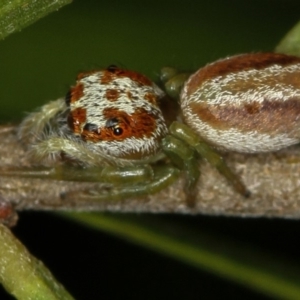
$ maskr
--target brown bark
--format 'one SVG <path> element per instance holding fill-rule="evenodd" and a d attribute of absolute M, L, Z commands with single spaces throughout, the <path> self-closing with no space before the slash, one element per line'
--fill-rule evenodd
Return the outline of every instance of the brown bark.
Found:
<path fill-rule="evenodd" d="M 146 196 L 142 198 L 107 201 L 99 201 L 95 200 L 87 201 L 80 199 L 79 194 L 82 190 L 107 189 L 105 185 L 97 183 L 61 181 L 46 179 L 23 178 L 16 176 L 0 176 L 0 210 L 5 217 L 5 213 L 11 205 L 17 210 L 31 209 L 36 210 L 64 210 L 138 212 L 202 214 L 247 217 L 261 216 L 268 217 L 298 218 L 300 214 L 300 152 L 299 146 L 287 148 L 279 152 L 259 155 L 226 154 L 225 158 L 227 162 L 242 178 L 248 188 L 251 192 L 251 196 L 247 199 L 237 194 L 221 175 L 204 161 L 201 167 L 201 177 L 199 184 L 195 208 L 188 207 L 182 187 L 183 179 L 178 180 L 171 186 L 156 194 Z M 16 139 L 15 126 L 3 125 L 0 129 L 1 144 L 0 153 L 0 174 L 12 168 L 19 167 L 31 167 L 30 163 L 27 159 L 24 151 Z"/>

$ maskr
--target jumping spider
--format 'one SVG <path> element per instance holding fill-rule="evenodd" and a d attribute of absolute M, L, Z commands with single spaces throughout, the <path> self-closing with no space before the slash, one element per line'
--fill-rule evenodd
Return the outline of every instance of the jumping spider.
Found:
<path fill-rule="evenodd" d="M 157 85 L 141 74 L 111 66 L 106 69 L 79 74 L 76 83 L 65 97 L 49 103 L 27 116 L 19 126 L 18 137 L 26 148 L 34 164 L 52 166 L 52 172 L 46 176 L 56 179 L 108 182 L 114 187 L 109 193 L 90 195 L 86 193 L 82 196 L 109 200 L 143 195 L 160 191 L 176 180 L 181 172 L 185 173 L 185 191 L 191 205 L 194 197 L 196 185 L 200 174 L 198 160 L 200 155 L 219 170 L 229 181 L 237 192 L 245 196 L 249 193 L 239 178 L 227 167 L 222 158 L 212 148 L 250 153 L 274 151 L 299 142 L 300 130 L 300 104 L 300 59 L 296 57 L 271 53 L 258 53 L 233 56 L 207 65 L 192 75 L 180 74 L 170 68 L 163 68 L 162 78 L 167 93 L 175 97 L 180 93 L 181 122 L 174 121 L 168 129 L 161 107 L 166 95 Z M 72 167 L 66 163 L 57 166 L 59 161 L 70 162 L 80 166 Z M 29 170 L 25 176 L 32 176 Z"/>

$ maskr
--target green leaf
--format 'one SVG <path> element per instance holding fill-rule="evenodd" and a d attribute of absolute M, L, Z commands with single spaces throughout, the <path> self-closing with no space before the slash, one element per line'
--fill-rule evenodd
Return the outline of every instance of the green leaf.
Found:
<path fill-rule="evenodd" d="M 73 298 L 55 279 L 48 269 L 44 266 L 42 262 L 33 257 L 21 243 L 20 241 L 16 239 L 8 228 L 1 224 L 0 225 L 0 281 L 8 292 L 13 295 L 18 299 L 35 300 L 68 300 Z"/>
<path fill-rule="evenodd" d="M 292 55 L 300 56 L 300 22 L 298 22 L 284 37 L 280 42 L 276 48 L 275 51 L 277 52 L 284 53 Z"/>
<path fill-rule="evenodd" d="M 19 31 L 25 27 L 33 23 L 48 14 L 52 12 L 57 10 L 63 6 L 71 2 L 72 0 L 13 0 L 1 0 L 0 9 L 0 40 L 3 39 L 10 34 Z"/>

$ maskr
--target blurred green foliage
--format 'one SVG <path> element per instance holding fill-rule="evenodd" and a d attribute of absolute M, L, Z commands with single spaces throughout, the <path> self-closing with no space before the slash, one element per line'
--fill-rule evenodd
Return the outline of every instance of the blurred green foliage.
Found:
<path fill-rule="evenodd" d="M 51 99 L 65 95 L 68 88 L 75 80 L 75 76 L 79 71 L 105 67 L 110 64 L 116 64 L 142 72 L 155 79 L 161 67 L 167 65 L 175 66 L 184 69 L 192 70 L 206 63 L 225 56 L 243 52 L 272 50 L 280 39 L 296 22 L 299 17 L 300 5 L 299 1 L 283 0 L 262 0 L 242 1 L 236 0 L 224 1 L 220 0 L 202 1 L 185 0 L 143 1 L 132 0 L 128 1 L 102 1 L 92 0 L 82 1 L 78 0 L 60 10 L 0 42 L 0 60 L 1 78 L 0 101 L 1 106 L 0 117 L 2 121 L 19 120 L 25 111 L 29 111 Z"/>

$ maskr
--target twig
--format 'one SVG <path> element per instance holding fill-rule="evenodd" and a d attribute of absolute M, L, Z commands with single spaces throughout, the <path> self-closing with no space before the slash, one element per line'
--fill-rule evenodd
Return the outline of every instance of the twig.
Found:
<path fill-rule="evenodd" d="M 45 179 L 22 178 L 21 176 L 0 176 L 0 192 L 2 199 L 2 203 L 13 207 L 17 210 L 71 210 L 94 211 L 116 211 L 125 212 L 182 213 L 220 215 L 231 215 L 243 217 L 256 216 L 292 218 L 298 218 L 300 214 L 300 152 L 298 147 L 292 147 L 279 152 L 260 155 L 227 154 L 225 158 L 229 165 L 240 175 L 252 194 L 248 199 L 238 195 L 218 172 L 204 162 L 201 167 L 202 174 L 199 183 L 195 207 L 191 208 L 187 205 L 183 191 L 183 179 L 179 180 L 168 188 L 156 194 L 136 199 L 127 199 L 108 201 L 99 201 L 95 200 L 83 201 L 78 195 L 80 191 L 96 189 L 105 192 L 107 188 L 106 184 L 94 183 L 61 181 Z M 2 143 L 0 151 L 0 174 L 17 167 L 32 167 L 16 138 L 14 126 L 5 125 L 0 127 L 0 135 Z"/>

